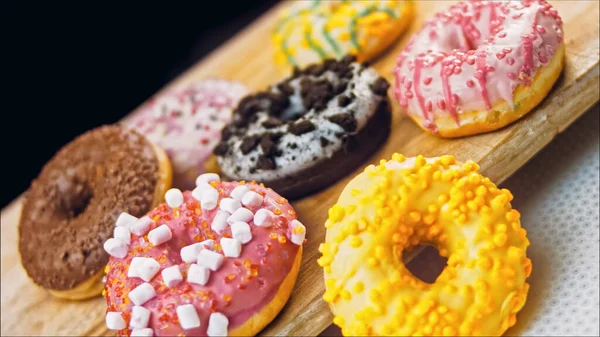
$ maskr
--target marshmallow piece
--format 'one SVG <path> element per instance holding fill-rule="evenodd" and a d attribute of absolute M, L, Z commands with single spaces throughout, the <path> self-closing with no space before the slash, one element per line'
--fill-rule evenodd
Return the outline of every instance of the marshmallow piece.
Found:
<path fill-rule="evenodd" d="M 139 219 L 135 217 L 126 212 L 122 212 L 118 217 L 115 225 L 118 227 L 124 227 L 128 228 Z"/>
<path fill-rule="evenodd" d="M 131 333 L 130 336 L 133 337 L 153 337 L 153 330 L 150 328 L 144 328 L 142 329 L 134 328 Z"/>
<path fill-rule="evenodd" d="M 135 268 L 133 272 L 136 276 L 147 282 L 148 282 L 157 274 L 161 267 L 159 263 L 155 259 L 151 258 L 142 258 L 143 260 L 141 263 L 139 262 L 135 264 Z M 135 259 L 139 257 L 133 258 Z M 128 273 L 129 275 L 129 270 Z"/>
<path fill-rule="evenodd" d="M 234 188 L 230 194 L 231 198 L 236 199 L 234 200 L 242 201 L 243 196 L 249 191 L 249 188 L 247 186 L 243 185 L 239 185 Z"/>
<path fill-rule="evenodd" d="M 198 265 L 206 267 L 213 271 L 217 271 L 223 263 L 224 256 L 218 253 L 205 249 L 200 251 L 197 261 Z"/>
<path fill-rule="evenodd" d="M 231 214 L 225 211 L 221 210 L 219 210 L 215 216 L 211 225 L 211 229 L 215 231 L 220 234 L 227 228 L 228 224 L 228 219 L 231 215 Z"/>
<path fill-rule="evenodd" d="M 170 188 L 165 194 L 165 201 L 169 207 L 174 208 L 180 207 L 182 204 L 184 200 L 183 194 L 182 193 L 179 189 L 175 188 Z"/>
<path fill-rule="evenodd" d="M 127 244 L 131 243 L 130 242 L 131 235 L 130 231 L 128 227 L 121 226 L 121 227 L 118 226 L 114 228 L 113 235 L 114 238 L 119 240 Z"/>
<path fill-rule="evenodd" d="M 306 233 L 306 229 L 304 225 L 299 221 L 294 219 L 291 223 L 291 229 L 292 227 L 291 236 L 291 240 L 294 244 L 298 245 L 302 245 L 305 239 Z"/>
<path fill-rule="evenodd" d="M 263 197 L 259 194 L 253 191 L 248 191 L 243 197 L 241 203 L 245 206 L 253 208 L 259 207 L 262 205 L 263 201 Z"/>
<path fill-rule="evenodd" d="M 121 312 L 108 312 L 106 315 L 105 319 L 107 328 L 111 330 L 121 330 L 126 328 L 127 327 L 125 321 L 122 316 Z"/>
<path fill-rule="evenodd" d="M 236 239 L 228 238 L 223 237 L 225 238 L 221 238 L 220 243 L 221 246 L 224 254 L 225 255 L 223 256 L 236 258 L 240 256 L 242 249 L 242 245 L 240 241 Z"/>
<path fill-rule="evenodd" d="M 210 189 L 204 189 L 202 192 L 200 203 L 201 203 L 201 208 L 204 210 L 212 210 L 217 207 L 219 196 L 219 192 L 215 189 L 211 187 Z"/>
<path fill-rule="evenodd" d="M 228 326 L 229 322 L 227 317 L 223 313 L 215 312 L 210 315 L 208 324 L 207 335 L 211 337 L 216 336 L 227 336 L 228 331 Z"/>
<path fill-rule="evenodd" d="M 192 197 L 197 200 L 200 201 L 202 200 L 202 196 L 203 192 L 206 188 L 206 186 L 202 185 L 204 186 L 198 186 L 192 190 Z"/>
<path fill-rule="evenodd" d="M 132 233 L 139 236 L 143 236 L 147 233 L 150 226 L 150 225 L 154 224 L 154 221 L 147 216 L 145 216 L 138 219 L 135 223 L 131 225 L 130 229 L 131 233 Z"/>
<path fill-rule="evenodd" d="M 247 222 L 248 222 L 253 219 L 254 215 L 251 211 L 245 208 L 238 208 L 231 216 L 227 218 L 227 223 L 231 224 L 238 221 Z"/>
<path fill-rule="evenodd" d="M 172 237 L 172 233 L 169 227 L 165 224 L 162 225 L 154 229 L 149 232 L 148 237 L 149 241 L 155 246 L 159 245 L 171 239 Z"/>
<path fill-rule="evenodd" d="M 168 288 L 173 288 L 183 280 L 183 277 L 181 273 L 180 269 L 178 265 L 173 265 L 173 266 L 163 269 L 161 273 L 163 280 L 165 284 Z"/>
<path fill-rule="evenodd" d="M 110 238 L 105 242 L 103 246 L 105 251 L 110 255 L 117 258 L 122 258 L 126 256 L 128 251 L 128 244 L 118 239 L 112 238 Z"/>
<path fill-rule="evenodd" d="M 140 306 L 156 296 L 156 292 L 150 283 L 145 282 L 138 286 L 134 289 L 130 291 L 128 296 L 131 301 L 136 305 Z"/>
<path fill-rule="evenodd" d="M 195 307 L 191 304 L 181 305 L 177 306 L 176 311 L 180 324 L 183 329 L 190 329 L 200 327 L 200 320 Z"/>
<path fill-rule="evenodd" d="M 252 239 L 252 235 L 250 227 L 246 222 L 238 221 L 237 221 L 233 223 L 232 222 L 231 227 L 232 237 L 239 241 L 243 244 L 245 244 L 251 241 Z"/>
<path fill-rule="evenodd" d="M 272 226 L 274 221 L 275 215 L 272 211 L 265 209 L 259 209 L 255 214 L 253 220 L 255 225 L 257 226 L 264 227 L 268 227 Z"/>
<path fill-rule="evenodd" d="M 141 306 L 133 306 L 132 310 L 130 323 L 130 327 L 135 328 L 142 329 L 147 327 L 151 313 L 151 311 Z"/>
<path fill-rule="evenodd" d="M 218 174 L 214 173 L 205 173 L 200 175 L 199 175 L 196 180 L 196 184 L 197 186 L 201 184 L 202 183 L 209 183 L 213 181 L 220 181 L 220 178 Z"/>
<path fill-rule="evenodd" d="M 144 263 L 146 258 L 144 257 L 134 257 L 129 265 L 128 270 L 128 274 L 126 275 L 130 278 L 135 277 L 139 277 L 139 273 L 138 270 L 142 267 Z"/>
<path fill-rule="evenodd" d="M 232 214 L 238 209 L 241 207 L 241 203 L 238 201 L 234 199 L 230 198 L 223 198 L 220 203 L 219 209 L 220 207 L 220 209 L 229 213 Z"/>
<path fill-rule="evenodd" d="M 208 282 L 210 275 L 210 271 L 207 267 L 196 264 L 191 264 L 188 270 L 187 278 L 187 282 L 195 284 L 204 285 Z"/>
<path fill-rule="evenodd" d="M 208 239 L 201 242 L 186 246 L 181 249 L 180 254 L 183 261 L 187 263 L 193 263 L 197 261 L 198 256 L 199 252 L 207 246 L 211 248 L 214 244 L 213 240 Z"/>

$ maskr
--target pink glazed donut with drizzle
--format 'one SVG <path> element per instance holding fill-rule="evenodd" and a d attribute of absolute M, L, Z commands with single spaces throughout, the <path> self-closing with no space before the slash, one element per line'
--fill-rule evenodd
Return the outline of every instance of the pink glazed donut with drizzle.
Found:
<path fill-rule="evenodd" d="M 443 137 L 456 137 L 486 132 L 500 128 L 518 119 L 533 109 L 548 93 L 559 76 L 563 66 L 565 48 L 563 40 L 562 21 L 556 9 L 543 0 L 498 1 L 474 1 L 453 4 L 447 11 L 437 13 L 434 18 L 425 22 L 421 31 L 414 35 L 399 56 L 394 71 L 395 79 L 394 94 L 404 112 L 423 129 Z"/>
<path fill-rule="evenodd" d="M 117 220 L 114 237 L 106 241 L 104 248 L 111 256 L 106 269 L 104 296 L 107 302 L 106 325 L 121 336 L 198 336 L 255 335 L 275 317 L 287 301 L 296 280 L 300 264 L 306 229 L 296 218 L 296 213 L 287 200 L 262 184 L 239 182 L 221 182 L 217 174 L 209 173 L 198 176 L 197 187 L 192 191 L 169 190 L 165 195 L 166 202 L 139 219 L 123 212 Z"/>
<path fill-rule="evenodd" d="M 198 175 L 217 170 L 216 162 L 212 156 L 212 150 L 220 141 L 222 128 L 231 121 L 233 109 L 237 106 L 239 100 L 249 92 L 248 88 L 239 82 L 213 78 L 197 81 L 188 86 L 173 89 L 157 97 L 150 99 L 132 118 L 125 121 L 126 125 L 144 135 L 165 150 L 171 161 L 173 169 L 173 186 L 182 189 L 193 189 L 195 180 Z"/>

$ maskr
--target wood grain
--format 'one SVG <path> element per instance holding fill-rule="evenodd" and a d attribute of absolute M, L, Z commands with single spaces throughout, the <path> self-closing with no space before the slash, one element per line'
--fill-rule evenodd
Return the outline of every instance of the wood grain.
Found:
<path fill-rule="evenodd" d="M 566 62 L 563 74 L 548 97 L 528 116 L 508 127 L 488 134 L 451 140 L 441 139 L 420 131 L 411 121 L 400 114 L 395 103 L 391 137 L 385 145 L 361 166 L 376 162 L 381 158 L 389 158 L 395 151 L 410 157 L 419 154 L 427 156 L 452 154 L 462 161 L 470 159 L 480 163 L 482 172 L 498 183 L 507 178 L 599 99 L 599 63 L 598 17 L 599 3 L 595 1 L 551 1 L 563 18 L 566 44 Z M 20 197 L 1 211 L 1 335 L 114 335 L 104 327 L 105 302 L 101 298 L 78 302 L 67 302 L 56 299 L 30 282 L 20 264 L 17 246 L 17 226 L 21 203 Z M 308 228 L 308 242 L 305 248 L 302 266 L 295 288 L 287 305 L 276 319 L 263 331 L 262 335 L 317 335 L 331 324 L 331 315 L 321 296 L 323 292 L 322 271 L 316 262 L 319 255 L 317 250 L 325 235 L 324 223 L 328 209 L 336 200 L 343 187 L 355 174 L 351 174 L 323 191 L 293 203 L 302 221 Z M 267 13 L 229 41 L 199 62 L 168 86 L 177 86 L 208 77 L 222 77 L 241 81 L 254 89 L 261 89 L 282 77 L 272 63 L 272 51 L 269 45 L 270 31 L 274 23 L 277 9 L 281 4 Z M 402 36 L 399 42 L 373 63 L 374 68 L 390 80 L 395 58 L 412 32 L 416 31 L 423 21 L 434 12 L 448 6 L 448 2 L 421 1 L 417 5 L 417 14 L 408 34 Z"/>

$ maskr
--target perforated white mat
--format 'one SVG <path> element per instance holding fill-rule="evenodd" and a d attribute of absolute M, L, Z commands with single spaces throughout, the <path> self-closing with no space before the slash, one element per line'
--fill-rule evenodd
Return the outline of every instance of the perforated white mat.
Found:
<path fill-rule="evenodd" d="M 511 205 L 522 213 L 521 223 L 527 230 L 531 245 L 528 249 L 528 255 L 533 261 L 533 272 L 528 280 L 531 286 L 527 302 L 517 317 L 517 324 L 504 335 L 529 336 L 599 336 L 600 304 L 599 279 L 600 272 L 599 249 L 599 203 L 600 167 L 599 158 L 600 148 L 599 123 L 600 107 L 596 105 L 501 186 L 510 190 L 515 195 Z M 321 336 L 341 336 L 338 327 L 329 327 Z"/>
<path fill-rule="evenodd" d="M 522 213 L 522 226 L 527 229 L 531 245 L 528 249 L 528 256 L 532 259 L 533 271 L 529 281 L 531 286 L 527 302 L 518 316 L 517 325 L 508 331 L 507 335 L 545 336 L 550 335 L 570 336 L 599 335 L 600 304 L 599 287 L 600 264 L 599 259 L 599 121 L 600 108 L 596 106 L 558 137 L 545 149 L 501 186 L 510 189 L 515 197 L 511 205 Z"/>

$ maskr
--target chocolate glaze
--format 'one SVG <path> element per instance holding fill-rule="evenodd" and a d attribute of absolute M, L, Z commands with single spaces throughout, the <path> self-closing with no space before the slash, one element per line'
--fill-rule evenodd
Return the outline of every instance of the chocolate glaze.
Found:
<path fill-rule="evenodd" d="M 135 216 L 140 216 L 146 213 L 152 205 L 159 176 L 159 164 L 152 145 L 144 137 L 133 131 L 128 131 L 115 125 L 97 128 L 80 136 L 57 152 L 53 158 L 44 166 L 40 174 L 32 183 L 26 194 L 19 225 L 19 248 L 22 264 L 30 278 L 36 283 L 46 288 L 56 290 L 69 290 L 102 270 L 109 259 L 103 248 L 103 243 L 112 236 L 116 218 L 122 212 L 127 212 Z"/>

